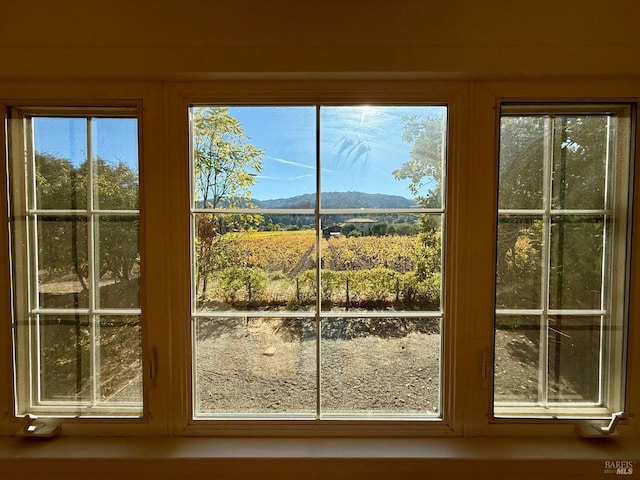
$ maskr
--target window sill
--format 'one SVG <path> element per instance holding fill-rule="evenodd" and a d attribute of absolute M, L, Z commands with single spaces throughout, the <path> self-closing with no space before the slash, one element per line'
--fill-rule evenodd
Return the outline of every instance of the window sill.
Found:
<path fill-rule="evenodd" d="M 216 473 L 216 478 L 291 478 L 292 473 L 297 478 L 326 476 L 333 478 L 392 478 L 412 476 L 425 472 L 437 478 L 497 478 L 517 476 L 521 480 L 528 479 L 607 478 L 608 462 L 627 462 L 637 475 L 640 470 L 638 440 L 633 438 L 621 439 L 587 440 L 577 438 L 465 438 L 391 439 L 263 439 L 160 438 L 156 437 L 98 438 L 62 437 L 46 441 L 34 439 L 24 440 L 9 437 L 0 439 L 0 468 L 4 478 L 19 479 L 40 476 L 48 479 L 63 478 L 171 479 Z"/>

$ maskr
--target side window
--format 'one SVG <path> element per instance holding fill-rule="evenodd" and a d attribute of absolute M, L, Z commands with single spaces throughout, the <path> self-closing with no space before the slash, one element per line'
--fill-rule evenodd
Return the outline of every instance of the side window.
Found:
<path fill-rule="evenodd" d="M 442 289 L 442 252 L 445 218 L 444 178 L 446 158 L 447 108 L 443 106 L 193 106 L 190 110 L 191 125 L 192 199 L 191 207 L 192 253 L 193 416 L 198 419 L 243 418 L 439 418 L 442 414 L 442 335 L 445 324 Z"/>
<path fill-rule="evenodd" d="M 10 123 L 10 161 L 12 253 L 12 268 L 14 299 L 14 338 L 16 378 L 16 413 L 49 416 L 140 416 L 142 412 L 142 386 L 139 221 L 138 126 L 135 109 L 78 110 L 12 109 Z"/>
<path fill-rule="evenodd" d="M 509 105 L 502 108 L 500 130 L 494 385 L 494 413 L 499 416 L 604 416 L 624 409 L 624 369 L 628 256 L 628 208 L 630 177 L 630 107 L 622 105 L 526 106 Z"/>

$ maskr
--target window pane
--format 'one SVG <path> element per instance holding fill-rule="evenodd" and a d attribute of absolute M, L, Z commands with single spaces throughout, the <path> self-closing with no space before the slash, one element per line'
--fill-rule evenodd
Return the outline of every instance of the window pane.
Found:
<path fill-rule="evenodd" d="M 322 106 L 320 121 L 323 208 L 409 208 L 416 207 L 441 208 L 443 204 L 442 188 L 444 180 L 444 163 L 446 152 L 446 135 L 447 113 L 446 107 L 430 106 L 419 107 L 381 106 Z"/>
<path fill-rule="evenodd" d="M 546 119 L 540 116 L 515 116 L 513 117 L 502 117 L 501 121 L 500 140 L 499 209 L 543 209 L 543 176 L 545 143 L 551 135 L 545 127 Z"/>
<path fill-rule="evenodd" d="M 87 118 L 59 118 L 35 117 L 32 121 L 32 131 L 34 148 L 35 178 L 35 208 L 64 210 L 75 209 L 83 210 L 87 208 L 87 171 L 86 167 L 87 151 Z"/>
<path fill-rule="evenodd" d="M 95 172 L 94 189 L 94 208 L 104 210 L 138 210 L 138 161 L 137 118 L 98 118 L 92 120 L 92 139 L 93 167 Z"/>
<path fill-rule="evenodd" d="M 91 383 L 90 378 L 91 370 L 90 332 L 88 316 L 76 315 L 40 316 L 38 328 L 38 340 L 40 344 L 39 370 L 39 402 L 52 402 L 61 401 L 74 403 L 79 402 L 85 402 L 91 400 Z"/>
<path fill-rule="evenodd" d="M 96 249 L 97 257 L 95 261 L 99 268 L 96 303 L 99 308 L 140 308 L 139 294 L 140 264 L 138 241 L 139 222 L 137 216 L 106 216 L 102 215 L 96 217 L 95 230 L 95 240 L 98 245 Z"/>
<path fill-rule="evenodd" d="M 603 279 L 602 274 L 604 246 L 604 221 L 602 217 L 562 216 L 551 219 L 551 243 L 550 296 L 550 309 L 600 309 L 603 303 L 602 294 Z"/>
<path fill-rule="evenodd" d="M 315 415 L 316 395 L 316 335 L 314 322 L 303 319 L 265 319 L 245 317 L 237 318 L 196 319 L 194 339 L 195 347 L 195 398 L 194 403 L 195 415 L 220 414 L 306 414 Z"/>
<path fill-rule="evenodd" d="M 142 403 L 142 340 L 140 318 L 136 316 L 99 316 L 100 372 L 100 401 L 112 403 Z"/>
<path fill-rule="evenodd" d="M 607 168 L 609 116 L 560 116 L 555 123 L 553 166 L 553 208 L 560 209 L 605 209 L 605 199 L 607 175 Z"/>
<path fill-rule="evenodd" d="M 315 205 L 316 163 L 316 149 L 315 107 L 211 107 L 191 107 L 192 158 L 194 181 L 193 201 L 196 208 L 223 208 L 256 206 L 260 208 L 311 208 Z"/>
<path fill-rule="evenodd" d="M 368 327 L 376 338 L 376 325 L 397 323 L 397 336 L 437 334 L 442 313 L 442 250 L 447 111 L 443 106 L 384 106 L 244 107 L 191 107 L 192 233 L 192 283 L 196 377 L 194 415 L 269 416 L 270 412 L 294 414 L 340 413 L 331 402 L 326 412 L 314 387 L 332 366 L 318 363 L 315 325 L 326 312 L 356 312 L 362 319 L 345 322 Z M 306 371 L 314 390 L 300 402 L 299 393 L 291 394 L 275 406 L 257 379 L 255 394 L 250 386 L 239 400 L 220 387 L 201 389 L 213 381 L 201 375 L 200 359 L 221 348 L 234 359 L 240 379 L 255 368 L 251 360 L 236 359 L 237 351 L 244 351 L 248 359 L 261 357 L 267 346 L 254 347 L 260 325 L 269 326 L 280 335 L 292 330 L 305 333 L 304 356 L 314 354 Z M 416 413 L 435 416 L 439 411 L 439 378 L 436 372 L 424 388 L 434 389 L 428 399 L 393 406 L 387 394 L 370 414 Z M 233 326 L 234 337 L 234 349 L 226 336 L 207 336 L 206 350 L 200 334 L 204 324 Z M 404 318 L 386 321 L 378 318 L 382 311 L 431 312 L 437 321 Z M 386 355 L 387 342 L 371 343 L 372 354 Z M 432 357 L 437 373 L 440 368 L 440 347 Z M 325 319 L 323 330 L 339 320 Z M 394 367 L 388 363 L 386 376 L 392 376 Z M 393 388 L 399 398 L 401 378 Z M 345 410 L 341 413 L 367 413 L 363 410 Z M 283 311 L 286 320 L 273 319 Z M 423 339 L 411 339 L 417 348 Z M 307 320 L 290 320 L 299 315 Z M 289 324 L 283 331 L 277 324 Z"/>
<path fill-rule="evenodd" d="M 441 215 L 380 214 L 364 216 L 347 214 L 322 216 L 323 240 L 320 245 L 322 269 L 321 276 L 321 294 L 324 308 L 334 310 L 352 309 L 365 310 L 419 310 L 438 311 L 441 307 Z"/>
<path fill-rule="evenodd" d="M 440 375 L 441 353 L 440 319 L 386 318 L 335 319 L 325 318 L 322 322 L 321 366 L 321 412 L 328 414 L 410 414 L 437 415 L 440 411 Z"/>
<path fill-rule="evenodd" d="M 602 407 L 606 413 L 621 410 L 624 339 L 627 256 L 627 214 L 630 146 L 630 109 L 617 105 L 542 106 L 528 105 L 510 105 L 502 108 L 500 148 L 500 184 L 497 238 L 494 400 L 497 414 L 514 412 L 499 408 L 517 406 L 519 415 L 531 408 L 531 415 L 542 414 L 536 407 L 553 408 L 559 416 L 581 414 L 577 407 Z M 573 107 L 579 114 L 569 113 Z"/>
<path fill-rule="evenodd" d="M 39 306 L 45 308 L 87 308 L 89 304 L 89 298 L 87 244 L 88 238 L 86 217 L 48 217 L 44 216 L 37 218 L 35 225 L 37 229 L 38 247 L 37 251 Z"/>
<path fill-rule="evenodd" d="M 539 391 L 540 377 L 539 373 L 540 349 L 540 318 L 536 316 L 499 316 L 496 320 L 495 347 L 494 401 L 498 403 L 535 403 L 540 400 Z"/>
<path fill-rule="evenodd" d="M 526 216 L 500 216 L 498 223 L 496 298 L 497 308 L 513 309 L 518 308 L 541 308 L 541 290 L 540 280 L 542 260 L 542 238 L 543 222 L 541 217 Z"/>
<path fill-rule="evenodd" d="M 599 403 L 601 331 L 601 317 L 576 317 L 556 316 L 549 319 L 549 400 L 559 402 L 579 402 Z"/>
<path fill-rule="evenodd" d="M 316 235 L 315 230 L 271 231 L 256 231 L 248 227 L 248 223 L 261 215 L 225 215 L 197 214 L 194 218 L 196 231 L 195 244 L 195 281 L 197 310 L 204 311 L 258 309 L 262 310 L 299 309 L 315 309 Z"/>

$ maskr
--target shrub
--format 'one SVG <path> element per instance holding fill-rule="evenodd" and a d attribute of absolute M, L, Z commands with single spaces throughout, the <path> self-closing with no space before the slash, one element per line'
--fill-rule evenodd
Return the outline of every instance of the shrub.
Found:
<path fill-rule="evenodd" d="M 296 279 L 296 300 L 298 304 L 304 304 L 315 300 L 316 278 L 316 271 L 313 269 L 302 272 Z"/>
<path fill-rule="evenodd" d="M 287 278 L 285 274 L 280 269 L 279 271 L 270 272 L 269 277 L 272 281 L 279 281 L 284 280 Z"/>
<path fill-rule="evenodd" d="M 244 292 L 246 301 L 250 302 L 255 299 L 255 296 L 261 293 L 266 289 L 268 278 L 268 274 L 259 268 L 243 267 L 230 267 L 221 271 L 218 276 L 218 281 L 225 294 L 226 298 L 232 302 L 239 300 L 237 296 L 239 292 Z"/>
<path fill-rule="evenodd" d="M 322 301 L 332 301 L 334 294 L 344 294 L 339 289 L 346 286 L 346 277 L 345 272 L 330 270 L 322 270 L 321 275 L 321 288 L 320 292 Z M 303 302 L 313 297 L 316 285 L 316 270 L 306 270 L 299 278 L 299 301 Z"/>
<path fill-rule="evenodd" d="M 394 270 L 382 267 L 378 267 L 367 270 L 354 271 L 349 273 L 350 284 L 349 288 L 350 294 L 356 301 L 379 302 L 384 302 L 398 297 L 401 275 Z"/>
<path fill-rule="evenodd" d="M 441 281 L 439 273 L 435 273 L 423 279 L 420 275 L 415 272 L 407 272 L 402 276 L 401 291 L 402 298 L 405 303 L 419 307 L 429 309 L 436 308 L 440 308 L 440 301 Z"/>

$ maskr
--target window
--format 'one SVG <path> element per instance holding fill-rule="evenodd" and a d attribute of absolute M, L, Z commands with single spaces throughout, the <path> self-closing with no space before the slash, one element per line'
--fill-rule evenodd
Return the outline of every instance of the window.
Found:
<path fill-rule="evenodd" d="M 126 84 L 106 98 L 98 87 L 63 103 L 59 90 L 19 91 L 3 102 L 7 217 L 3 260 L 6 289 L 0 295 L 8 321 L 0 345 L 5 396 L 0 398 L 2 435 L 23 431 L 27 413 L 71 436 L 160 435 L 188 444 L 182 437 L 333 436 L 368 437 L 572 436 L 576 430 L 597 435 L 614 412 L 625 412 L 616 433 L 638 436 L 633 414 L 638 411 L 636 315 L 640 300 L 632 296 L 640 265 L 629 260 L 640 236 L 630 231 L 635 103 L 611 103 L 620 91 L 579 89 L 581 103 L 550 104 L 567 93 L 553 88 L 500 83 L 487 90 L 421 82 L 221 82 L 146 88 Z M 610 103 L 585 102 L 597 94 Z"/>
<path fill-rule="evenodd" d="M 65 109 L 25 108 L 12 110 L 10 122 L 12 236 L 16 383 L 16 414 L 80 417 L 120 416 L 136 417 L 142 414 L 142 388 L 140 278 L 138 187 L 138 122 L 135 109 Z"/>
<path fill-rule="evenodd" d="M 494 407 L 497 416 L 533 416 L 554 417 L 605 416 L 624 409 L 627 274 L 628 270 L 628 210 L 630 175 L 630 107 L 626 105 L 504 105 L 501 112 L 500 133 L 495 348 Z"/>
<path fill-rule="evenodd" d="M 442 289 L 442 250 L 445 220 L 445 167 L 447 128 L 447 106 L 217 106 L 197 105 L 190 107 L 191 135 L 191 165 L 193 417 L 197 419 L 288 418 L 292 419 L 391 418 L 434 419 L 442 416 L 442 336 L 446 328 Z"/>

